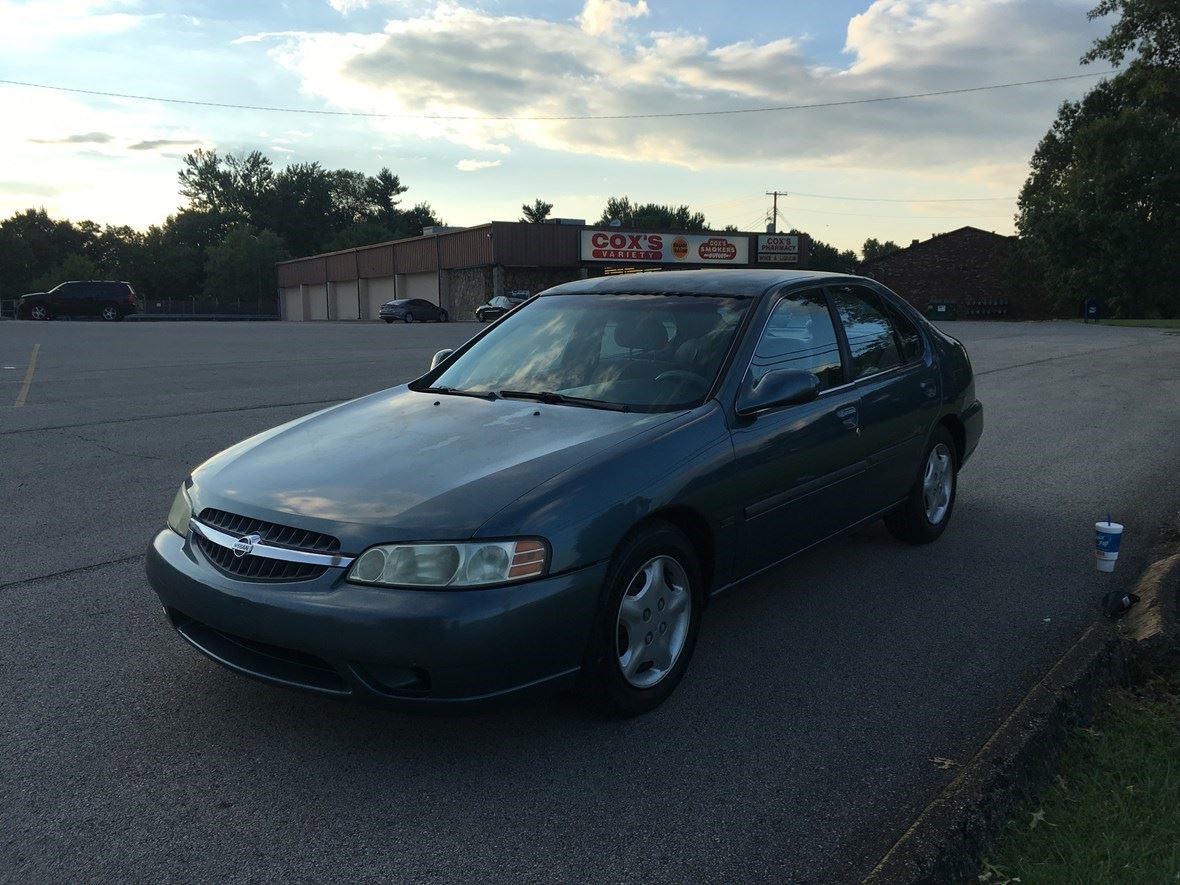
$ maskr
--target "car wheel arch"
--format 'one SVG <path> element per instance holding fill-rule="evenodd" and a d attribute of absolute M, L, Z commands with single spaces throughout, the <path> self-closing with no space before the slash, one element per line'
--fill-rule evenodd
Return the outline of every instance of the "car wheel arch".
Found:
<path fill-rule="evenodd" d="M 716 541 L 713 530 L 706 519 L 698 511 L 683 505 L 672 505 L 649 513 L 637 522 L 623 535 L 612 554 L 612 558 L 625 541 L 646 526 L 653 523 L 661 523 L 670 525 L 680 531 L 689 541 L 697 557 L 699 569 L 705 584 L 701 589 L 701 603 L 705 605 L 711 591 L 716 585 Z"/>
<path fill-rule="evenodd" d="M 966 429 L 961 419 L 956 414 L 948 414 L 943 416 L 931 431 L 931 435 L 940 427 L 946 427 L 955 444 L 955 459 L 956 469 L 962 465 L 966 448 Z"/>

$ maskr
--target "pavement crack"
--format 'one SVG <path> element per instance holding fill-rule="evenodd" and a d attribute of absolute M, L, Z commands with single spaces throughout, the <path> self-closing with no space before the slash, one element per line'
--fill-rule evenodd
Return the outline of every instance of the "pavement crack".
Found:
<path fill-rule="evenodd" d="M 131 417 L 37 427 L 0 431 L 0 436 L 34 433 L 118 424 L 182 417 L 190 417 L 266 410 L 298 406 L 319 405 L 332 405 L 344 402 L 347 398 L 341 398 L 305 401 L 297 401 L 197 411 L 190 411 L 143 415 Z"/>
<path fill-rule="evenodd" d="M 142 453 L 117 449 L 92 438 L 83 435 L 78 433 L 67 433 L 66 435 L 71 437 L 91 444 L 101 449 L 120 456 L 151 460 L 165 462 L 170 462 L 174 460 L 170 458 Z"/>
<path fill-rule="evenodd" d="M 96 569 L 111 565 L 129 562 L 145 557 L 143 553 L 136 553 L 113 559 L 62 570 L 56 572 L 30 576 L 7 582 L 0 583 L 0 591 L 21 585 L 55 578 Z"/>
<path fill-rule="evenodd" d="M 1019 368 L 1037 365 L 1055 361 L 1109 352 L 1116 350 L 1123 350 L 1146 346 L 1156 342 L 1145 341 L 1132 344 L 1103 348 L 1061 355 L 978 371 L 973 373 L 975 377 L 979 377 Z"/>

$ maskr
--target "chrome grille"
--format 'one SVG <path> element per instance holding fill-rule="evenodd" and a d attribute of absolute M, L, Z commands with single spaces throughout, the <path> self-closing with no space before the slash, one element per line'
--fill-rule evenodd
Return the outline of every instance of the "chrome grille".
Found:
<path fill-rule="evenodd" d="M 241 536 L 257 533 L 265 543 L 315 553 L 333 553 L 339 551 L 340 543 L 338 539 L 324 534 L 268 522 L 206 507 L 200 514 L 200 522 L 226 533 Z M 197 546 L 214 565 L 222 571 L 235 577 L 258 581 L 288 581 L 311 580 L 324 574 L 328 570 L 325 566 L 287 561 L 252 555 L 236 556 L 233 551 L 194 532 L 192 537 Z"/>

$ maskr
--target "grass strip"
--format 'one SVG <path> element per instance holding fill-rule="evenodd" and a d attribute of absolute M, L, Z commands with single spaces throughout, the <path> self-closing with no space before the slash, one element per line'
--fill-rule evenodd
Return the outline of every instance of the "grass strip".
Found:
<path fill-rule="evenodd" d="M 1092 726 L 1076 728 L 1068 738 L 1055 784 L 1034 804 L 1006 824 L 978 879 L 989 885 L 1069 883 L 1180 883 L 1180 668 L 1135 687 L 1110 690 Z"/>

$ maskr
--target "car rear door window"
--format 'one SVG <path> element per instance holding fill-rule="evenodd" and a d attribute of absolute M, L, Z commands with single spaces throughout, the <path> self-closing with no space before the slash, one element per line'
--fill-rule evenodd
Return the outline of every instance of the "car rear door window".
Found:
<path fill-rule="evenodd" d="M 852 379 L 864 378 L 896 367 L 903 362 L 893 327 L 878 296 L 870 290 L 859 286 L 832 287 L 830 293 L 847 337 L 852 363 Z"/>
<path fill-rule="evenodd" d="M 792 293 L 781 299 L 772 310 L 751 362 L 750 371 L 755 381 L 771 370 L 794 369 L 812 372 L 819 377 L 821 390 L 839 386 L 844 380 L 839 346 L 823 290 L 810 290 L 804 292 Z"/>
<path fill-rule="evenodd" d="M 909 363 L 921 358 L 923 351 L 923 344 L 916 324 L 900 310 L 887 302 L 888 314 L 897 335 L 904 362 Z"/>

